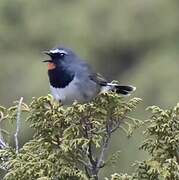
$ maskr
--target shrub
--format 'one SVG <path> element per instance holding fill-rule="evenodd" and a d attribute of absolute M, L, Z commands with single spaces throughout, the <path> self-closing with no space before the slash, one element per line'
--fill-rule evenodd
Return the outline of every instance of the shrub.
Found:
<path fill-rule="evenodd" d="M 95 179 L 95 180 L 99 179 L 99 172 L 108 162 L 105 157 L 113 133 L 119 129 L 125 131 L 129 137 L 130 136 L 134 128 L 138 127 L 142 122 L 127 115 L 134 110 L 141 99 L 137 98 L 126 100 L 115 93 L 109 93 L 107 94 L 102 94 L 91 102 L 84 104 L 80 104 L 75 101 L 71 107 L 66 107 L 54 102 L 51 96 L 47 96 L 33 99 L 29 105 L 19 101 L 16 105 L 8 109 L 1 107 L 1 115 L 4 119 L 17 120 L 17 127 L 15 137 L 16 147 L 7 146 L 0 151 L 1 168 L 3 168 L 6 172 L 4 179 L 7 180 L 14 180 L 19 179 L 23 180 L 30 179 L 46 180 L 55 179 Z M 33 139 L 25 143 L 19 150 L 18 143 L 18 122 L 20 119 L 21 113 L 25 113 L 27 118 L 35 132 Z M 115 155 L 111 155 L 111 161 L 115 161 L 113 157 L 116 157 L 118 153 L 113 154 Z"/>

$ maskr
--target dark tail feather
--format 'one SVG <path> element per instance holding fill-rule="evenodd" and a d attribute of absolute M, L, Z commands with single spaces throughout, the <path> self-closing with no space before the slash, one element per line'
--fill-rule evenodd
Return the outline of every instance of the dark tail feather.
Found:
<path fill-rule="evenodd" d="M 119 94 L 125 95 L 129 95 L 134 91 L 136 90 L 136 87 L 132 86 L 128 85 L 130 86 L 125 85 L 127 86 L 121 85 L 115 85 L 114 87 L 114 91 Z"/>

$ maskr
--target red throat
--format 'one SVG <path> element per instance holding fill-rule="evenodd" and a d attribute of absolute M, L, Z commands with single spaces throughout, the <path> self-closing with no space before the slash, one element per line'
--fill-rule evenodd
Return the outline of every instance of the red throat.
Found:
<path fill-rule="evenodd" d="M 54 63 L 50 62 L 48 64 L 48 70 L 52 70 L 56 68 L 56 65 Z"/>

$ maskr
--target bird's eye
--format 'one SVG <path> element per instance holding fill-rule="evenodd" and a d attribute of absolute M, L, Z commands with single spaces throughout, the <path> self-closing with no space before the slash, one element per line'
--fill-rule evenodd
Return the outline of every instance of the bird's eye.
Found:
<path fill-rule="evenodd" d="M 63 57 L 67 54 L 63 53 L 59 53 L 60 55 L 60 57 Z"/>

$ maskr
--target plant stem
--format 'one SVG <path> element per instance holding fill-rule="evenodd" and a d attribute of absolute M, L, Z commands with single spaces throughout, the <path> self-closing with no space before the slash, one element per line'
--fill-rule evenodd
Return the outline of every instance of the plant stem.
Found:
<path fill-rule="evenodd" d="M 14 135 L 15 141 L 15 143 L 16 153 L 20 152 L 19 151 L 19 145 L 18 136 L 20 128 L 20 121 L 21 111 L 21 107 L 23 99 L 23 97 L 21 97 L 17 108 L 17 112 L 16 127 L 16 131 Z"/>

